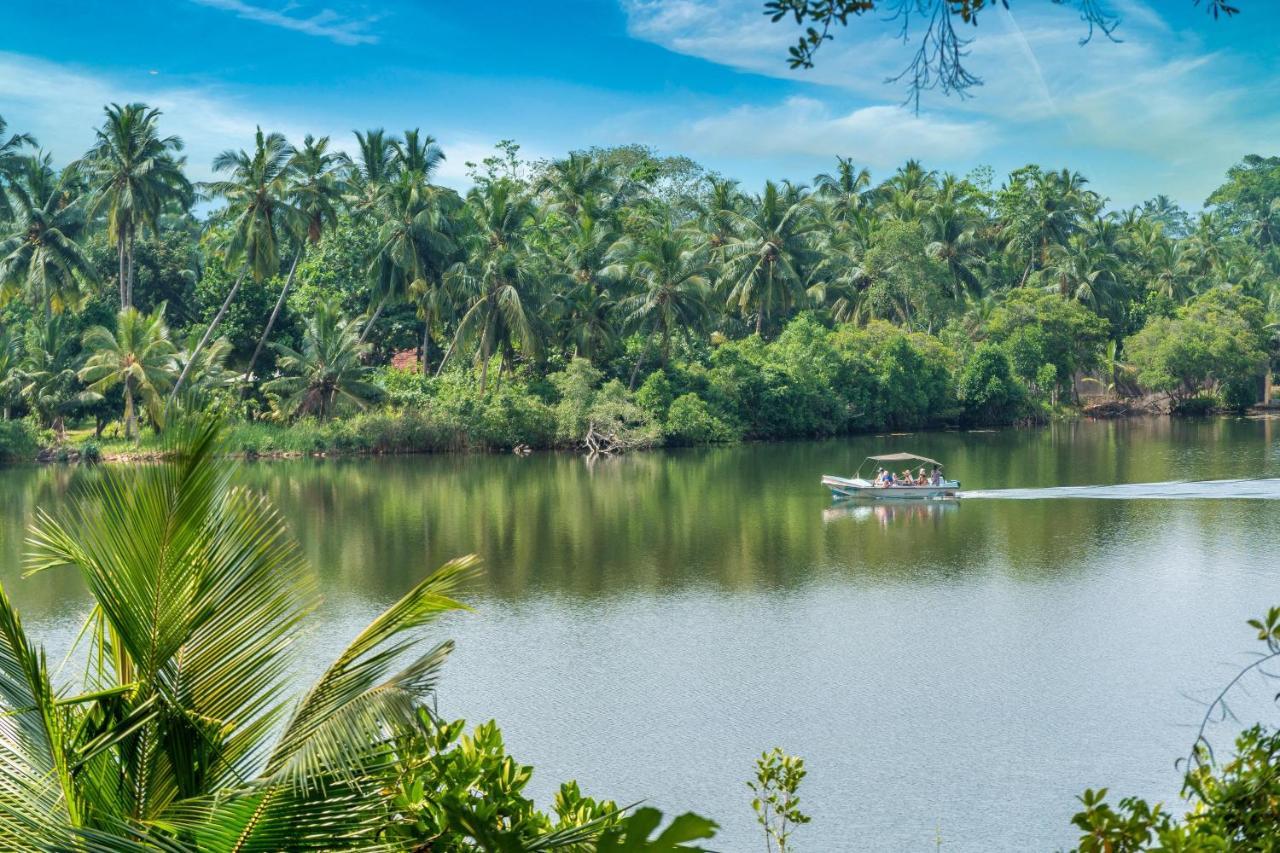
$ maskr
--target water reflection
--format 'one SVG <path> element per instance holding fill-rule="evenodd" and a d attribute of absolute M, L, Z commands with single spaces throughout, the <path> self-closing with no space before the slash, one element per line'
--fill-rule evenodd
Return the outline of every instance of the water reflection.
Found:
<path fill-rule="evenodd" d="M 870 499 L 849 499 L 837 502 L 822 511 L 823 522 L 832 523 L 851 519 L 858 522 L 874 522 L 884 529 L 893 524 L 909 525 L 937 523 L 943 515 L 957 511 L 960 503 L 955 500 L 913 500 L 890 501 Z"/>

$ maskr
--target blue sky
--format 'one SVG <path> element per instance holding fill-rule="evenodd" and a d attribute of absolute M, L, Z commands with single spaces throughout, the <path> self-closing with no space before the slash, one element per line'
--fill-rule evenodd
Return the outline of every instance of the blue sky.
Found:
<path fill-rule="evenodd" d="M 1215 23 L 1189 0 L 1109 0 L 1123 18 L 1119 42 L 1077 43 L 1084 30 L 1073 12 L 1041 0 L 1020 0 L 983 18 L 969 63 L 987 82 L 968 100 L 927 97 L 918 115 L 901 107 L 902 87 L 882 82 L 909 58 L 888 24 L 860 21 L 823 49 L 814 71 L 790 71 L 783 60 L 795 30 L 764 21 L 759 0 L 560 0 L 548 3 L 349 2 L 342 0 L 56 1 L 10 7 L 0 38 L 0 112 L 14 129 L 30 130 L 63 163 L 87 148 L 104 102 L 142 100 L 163 108 L 167 130 L 185 137 L 192 174 L 203 179 L 215 152 L 249 145 L 255 124 L 300 139 L 304 133 L 327 134 L 346 147 L 356 127 L 421 128 L 439 137 L 449 158 L 442 180 L 465 187 L 465 161 L 482 158 L 497 139 L 515 138 L 530 157 L 559 156 L 572 148 L 638 142 L 685 155 L 756 188 L 767 177 L 806 181 L 845 154 L 885 176 L 908 157 L 961 174 L 988 164 L 998 177 L 1027 161 L 1081 170 L 1118 207 L 1164 192 L 1195 209 L 1241 155 L 1280 153 L 1280 56 L 1274 49 L 1280 4 L 1243 0 L 1243 16 Z"/>

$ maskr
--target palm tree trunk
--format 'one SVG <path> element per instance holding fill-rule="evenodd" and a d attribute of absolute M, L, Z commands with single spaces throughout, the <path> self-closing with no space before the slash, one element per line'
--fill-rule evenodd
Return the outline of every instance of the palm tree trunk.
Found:
<path fill-rule="evenodd" d="M 137 436 L 136 414 L 134 406 L 131 383 L 127 380 L 124 384 L 124 411 L 126 439 L 131 440 L 135 440 Z"/>
<path fill-rule="evenodd" d="M 120 304 L 122 310 L 129 307 L 129 300 L 127 286 L 127 255 L 125 235 L 122 232 L 118 240 L 118 261 L 119 265 L 118 278 Z"/>
<path fill-rule="evenodd" d="M 133 289 L 135 273 L 135 236 L 131 232 L 128 237 L 127 262 L 127 285 L 126 289 L 127 307 L 133 306 Z"/>
<path fill-rule="evenodd" d="M 762 329 L 764 317 L 764 310 L 762 305 L 757 314 L 757 318 L 755 326 L 755 335 L 759 338 L 762 334 Z"/>
<path fill-rule="evenodd" d="M 634 390 L 640 368 L 647 354 L 651 344 L 652 336 L 650 335 L 646 337 L 644 348 L 643 347 L 631 374 L 628 386 L 628 390 Z"/>
<path fill-rule="evenodd" d="M 430 336 L 430 320 L 426 319 L 424 322 L 421 355 L 421 371 L 424 378 L 429 377 L 429 367 L 430 345 L 431 341 Z"/>
<path fill-rule="evenodd" d="M 358 346 L 363 344 L 380 315 L 387 302 L 387 298 L 383 297 L 380 301 L 377 307 L 362 331 L 357 343 Z"/>
<path fill-rule="evenodd" d="M 481 378 L 480 393 L 483 398 L 486 391 L 490 357 L 487 344 L 486 344 L 482 351 L 482 365 Z"/>
<path fill-rule="evenodd" d="M 170 406 L 176 399 L 187 377 L 192 365 L 205 347 L 237 294 L 248 272 L 248 265 L 246 261 L 232 288 L 215 316 L 208 326 L 196 347 L 190 355 L 170 395 L 169 402 Z"/>
<path fill-rule="evenodd" d="M 295 276 L 297 266 L 304 249 L 300 248 L 296 254 L 285 282 L 262 335 L 258 341 L 245 372 L 245 381 L 241 391 L 247 389 L 252 380 L 253 369 L 274 326 Z"/>

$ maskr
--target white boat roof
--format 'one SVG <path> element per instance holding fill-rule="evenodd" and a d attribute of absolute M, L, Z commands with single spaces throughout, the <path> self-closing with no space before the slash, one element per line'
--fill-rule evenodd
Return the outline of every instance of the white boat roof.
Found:
<path fill-rule="evenodd" d="M 941 468 L 942 464 L 932 459 L 914 454 L 902 452 L 904 453 L 896 453 L 880 455 L 875 455 L 867 457 L 870 460 L 883 462 L 906 461 L 911 461 L 913 460 L 935 465 Z"/>

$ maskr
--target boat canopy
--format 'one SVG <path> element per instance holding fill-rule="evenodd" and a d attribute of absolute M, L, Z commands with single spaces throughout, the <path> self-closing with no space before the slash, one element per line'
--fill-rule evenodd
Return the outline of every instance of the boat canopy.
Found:
<path fill-rule="evenodd" d="M 941 463 L 929 458 L 909 453 L 891 453 L 893 454 L 875 455 L 866 458 L 869 460 L 884 462 L 910 461 L 914 460 L 934 465 L 940 468 L 943 467 Z"/>

